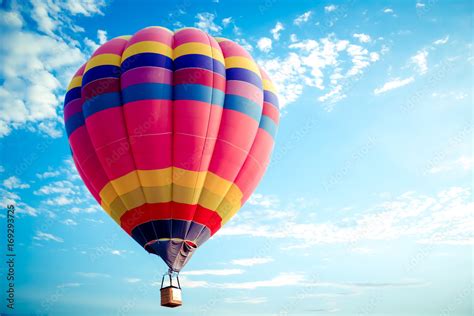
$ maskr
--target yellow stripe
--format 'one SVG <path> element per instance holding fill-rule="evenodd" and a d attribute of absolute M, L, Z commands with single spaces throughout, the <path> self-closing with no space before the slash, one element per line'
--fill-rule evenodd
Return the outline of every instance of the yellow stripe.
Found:
<path fill-rule="evenodd" d="M 81 87 L 82 83 L 82 76 L 77 76 L 72 79 L 67 88 L 67 92 L 68 91 L 72 89 L 77 87 Z"/>
<path fill-rule="evenodd" d="M 277 92 L 276 88 L 273 83 L 269 80 L 267 79 L 263 79 L 263 89 L 275 93 L 273 94 L 277 94 Z"/>
<path fill-rule="evenodd" d="M 221 37 L 214 37 L 217 42 L 219 43 L 225 41 L 230 41 L 229 39 Z"/>
<path fill-rule="evenodd" d="M 142 53 L 156 53 L 161 54 L 170 58 L 172 58 L 172 48 L 164 43 L 152 41 L 143 41 L 134 44 L 130 46 L 123 52 L 122 57 L 122 62 L 131 56 Z"/>
<path fill-rule="evenodd" d="M 128 210 L 147 203 L 164 203 L 172 201 L 193 205 L 198 204 L 208 209 L 217 211 L 221 218 L 229 220 L 240 208 L 243 195 L 240 189 L 233 183 L 210 172 L 197 172 L 174 167 L 157 170 L 142 170 L 134 171 L 110 182 L 103 188 L 99 194 L 102 200 L 102 205 L 114 220 L 119 221 L 121 216 Z"/>
<path fill-rule="evenodd" d="M 85 68 L 84 73 L 88 71 L 90 69 L 99 66 L 105 65 L 109 65 L 120 66 L 121 57 L 120 55 L 112 54 L 102 54 L 95 56 L 89 60 Z"/>
<path fill-rule="evenodd" d="M 132 36 L 130 35 L 122 35 L 124 36 L 119 36 L 113 39 L 123 39 L 128 41 Z"/>
<path fill-rule="evenodd" d="M 225 58 L 225 65 L 226 69 L 233 68 L 242 68 L 250 70 L 257 74 L 261 79 L 261 75 L 258 67 L 255 62 L 247 58 L 239 56 L 231 56 L 233 57 L 229 57 Z"/>
<path fill-rule="evenodd" d="M 196 54 L 208 56 L 215 59 L 224 64 L 224 58 L 221 51 L 209 45 L 201 43 L 195 42 L 189 42 L 191 43 L 186 43 L 179 46 L 174 49 L 173 54 L 173 58 L 176 59 L 181 56 L 191 54 Z"/>

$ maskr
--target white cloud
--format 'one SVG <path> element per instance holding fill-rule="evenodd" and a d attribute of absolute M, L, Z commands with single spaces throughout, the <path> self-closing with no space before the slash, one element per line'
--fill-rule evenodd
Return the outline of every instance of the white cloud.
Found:
<path fill-rule="evenodd" d="M 449 40 L 449 35 L 448 35 L 444 37 L 434 41 L 433 44 L 436 45 L 442 45 L 446 44 Z"/>
<path fill-rule="evenodd" d="M 283 239 L 287 241 L 292 240 L 290 244 L 286 249 L 305 248 L 318 244 L 351 243 L 355 246 L 357 242 L 391 240 L 411 237 L 421 243 L 452 244 L 474 244 L 474 233 L 472 229 L 474 225 L 474 203 L 471 198 L 471 188 L 452 187 L 432 195 L 426 195 L 409 192 L 375 205 L 357 213 L 362 214 L 343 217 L 338 221 L 312 223 L 298 217 L 275 219 L 269 219 L 263 217 L 247 219 L 238 214 L 233 221 L 220 230 L 219 235 L 223 237 L 240 235 L 269 238 Z M 298 214 L 307 218 L 307 211 Z"/>
<path fill-rule="evenodd" d="M 224 298 L 224 302 L 226 303 L 233 304 L 259 304 L 267 302 L 267 298 L 265 297 L 230 297 L 228 298 Z"/>
<path fill-rule="evenodd" d="M 394 13 L 393 9 L 389 8 L 385 8 L 383 11 L 383 12 L 388 14 L 393 13 Z"/>
<path fill-rule="evenodd" d="M 243 282 L 235 282 L 217 283 L 213 283 L 205 281 L 199 281 L 191 280 L 185 276 L 181 280 L 181 282 L 185 288 L 208 288 L 229 289 L 252 290 L 259 288 L 268 288 L 277 287 L 292 286 L 301 284 L 304 280 L 303 275 L 296 273 L 281 273 L 276 276 L 270 279 L 266 280 Z M 151 284 L 154 286 L 160 286 L 161 282 L 155 282 Z"/>
<path fill-rule="evenodd" d="M 268 257 L 258 257 L 254 258 L 236 259 L 235 259 L 230 262 L 235 265 L 246 266 L 252 266 L 264 264 L 275 261 L 273 260 L 275 259 Z"/>
<path fill-rule="evenodd" d="M 217 276 L 223 276 L 234 275 L 243 274 L 245 270 L 239 269 L 209 269 L 207 270 L 195 270 L 185 271 L 181 272 L 181 275 L 192 276 L 210 275 Z"/>
<path fill-rule="evenodd" d="M 69 1 L 59 2 L 32 0 L 30 9 L 17 9 L 9 11 L 0 10 L 2 16 L 7 18 L 0 22 L 2 26 L 0 32 L 3 42 L 0 48 L 2 59 L 0 67 L 0 76 L 3 80 L 0 86 L 0 97 L 3 101 L 0 105 L 0 137 L 8 135 L 12 130 L 24 128 L 54 137 L 60 137 L 62 133 L 61 120 L 59 114 L 63 98 L 63 92 L 76 68 L 84 61 L 84 56 L 78 46 L 78 42 L 63 33 L 63 29 L 78 30 L 78 26 L 73 25 L 69 16 L 73 14 L 94 14 L 101 5 L 97 4 L 87 4 L 91 1 L 78 1 L 77 5 L 71 6 Z M 38 26 L 34 31 L 29 31 L 23 24 L 20 12 L 30 12 L 29 18 L 36 22 Z M 6 28 L 3 23 L 10 23 Z"/>
<path fill-rule="evenodd" d="M 417 2 L 416 5 L 417 10 L 418 9 L 426 7 L 425 6 L 425 4 L 420 2 Z"/>
<path fill-rule="evenodd" d="M 285 29 L 282 23 L 281 22 L 277 22 L 274 28 L 270 31 L 274 39 L 277 41 L 280 39 L 281 31 Z"/>
<path fill-rule="evenodd" d="M 414 82 L 414 77 L 410 77 L 404 79 L 396 78 L 388 82 L 386 82 L 382 87 L 374 89 L 374 94 L 381 94 L 391 90 L 399 88 Z"/>
<path fill-rule="evenodd" d="M 308 22 L 312 14 L 312 11 L 308 11 L 295 18 L 293 22 L 296 25 L 300 25 L 304 23 Z"/>
<path fill-rule="evenodd" d="M 62 243 L 63 241 L 63 239 L 52 234 L 43 232 L 41 231 L 37 231 L 36 235 L 32 238 L 35 240 L 50 241 L 54 241 Z"/>
<path fill-rule="evenodd" d="M 291 34 L 290 36 L 290 40 L 293 44 L 294 43 L 298 41 L 297 35 L 295 34 Z"/>
<path fill-rule="evenodd" d="M 28 184 L 22 183 L 20 179 L 14 176 L 11 176 L 3 181 L 3 186 L 10 190 L 17 189 L 25 189 L 30 187 L 30 185 Z"/>
<path fill-rule="evenodd" d="M 410 59 L 410 63 L 416 66 L 417 70 L 418 70 L 419 74 L 423 75 L 424 74 L 428 71 L 428 66 L 427 61 L 428 51 L 426 50 L 419 50 L 416 55 L 412 56 Z"/>
<path fill-rule="evenodd" d="M 16 209 L 15 212 L 18 214 L 26 214 L 32 216 L 37 216 L 38 214 L 37 210 L 36 209 L 21 201 L 21 197 L 17 194 L 11 191 L 3 190 L 5 189 L 0 188 L 0 204 L 3 205 L 14 205 Z"/>
<path fill-rule="evenodd" d="M 63 223 L 64 224 L 68 226 L 76 226 L 77 224 L 77 222 L 75 220 L 71 219 L 66 219 L 62 221 Z"/>
<path fill-rule="evenodd" d="M 345 94 L 343 90 L 344 84 L 351 85 L 351 81 L 356 81 L 366 68 L 379 59 L 379 53 L 369 51 L 361 45 L 352 44 L 347 40 L 339 40 L 332 35 L 318 40 L 310 39 L 292 42 L 289 46 L 290 51 L 286 57 L 279 57 L 258 61 L 261 66 L 268 72 L 279 92 L 279 97 L 281 108 L 293 102 L 301 95 L 304 86 L 314 87 L 324 92 L 324 95 L 320 98 L 320 102 L 324 102 L 325 109 L 330 111 L 334 103 L 344 98 Z M 350 59 L 350 63 L 344 59 L 347 55 Z"/>
<path fill-rule="evenodd" d="M 222 24 L 225 28 L 226 27 L 233 21 L 233 18 L 232 17 L 229 17 L 222 19 Z"/>
<path fill-rule="evenodd" d="M 125 250 L 111 249 L 110 253 L 113 255 L 120 256 L 124 255 L 127 251 Z"/>
<path fill-rule="evenodd" d="M 432 167 L 429 171 L 429 173 L 434 174 L 452 171 L 455 170 L 472 171 L 474 162 L 473 158 L 468 156 L 462 155 L 462 156 L 455 160 L 451 161 L 446 161 L 436 166 Z"/>
<path fill-rule="evenodd" d="M 362 255 L 373 254 L 374 252 L 374 250 L 372 248 L 362 247 L 355 247 L 351 249 L 352 252 L 358 254 L 364 254 Z"/>
<path fill-rule="evenodd" d="M 266 37 L 263 37 L 259 39 L 257 43 L 257 47 L 258 47 L 260 51 L 267 53 L 272 49 L 272 41 L 270 38 Z"/>
<path fill-rule="evenodd" d="M 101 45 L 106 43 L 107 41 L 107 31 L 99 29 L 97 32 L 97 37 L 99 41 L 100 46 Z"/>
<path fill-rule="evenodd" d="M 109 278 L 112 277 L 108 274 L 103 273 L 89 272 L 76 272 L 76 274 L 82 277 L 89 278 Z"/>
<path fill-rule="evenodd" d="M 64 283 L 57 285 L 57 288 L 73 288 L 81 286 L 81 283 L 73 282 L 69 282 L 71 283 Z"/>
<path fill-rule="evenodd" d="M 45 179 L 59 176 L 60 175 L 60 171 L 58 170 L 54 171 L 47 171 L 43 173 L 37 173 L 36 176 L 40 179 Z"/>
<path fill-rule="evenodd" d="M 332 4 L 324 7 L 325 12 L 327 12 L 327 13 L 335 11 L 337 8 L 337 6 Z"/>
<path fill-rule="evenodd" d="M 357 33 L 353 34 L 353 37 L 358 39 L 360 43 L 367 43 L 371 41 L 371 37 L 369 35 L 361 33 Z"/>
<path fill-rule="evenodd" d="M 222 30 L 222 27 L 216 24 L 214 21 L 216 17 L 214 14 L 207 12 L 203 12 L 196 15 L 196 19 L 198 20 L 195 24 L 196 27 L 208 33 L 219 35 Z"/>
<path fill-rule="evenodd" d="M 279 204 L 279 200 L 277 196 L 271 195 L 265 195 L 258 193 L 253 193 L 247 202 L 249 205 L 260 206 L 266 208 L 277 206 Z"/>
<path fill-rule="evenodd" d="M 125 277 L 124 282 L 134 284 L 132 283 L 137 283 L 141 281 L 141 279 L 139 278 L 126 278 Z"/>

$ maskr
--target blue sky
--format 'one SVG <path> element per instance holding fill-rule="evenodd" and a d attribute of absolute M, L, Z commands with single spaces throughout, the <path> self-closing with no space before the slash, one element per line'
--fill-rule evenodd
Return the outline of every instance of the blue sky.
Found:
<path fill-rule="evenodd" d="M 0 49 L 0 197 L 2 207 L 13 202 L 18 210 L 16 225 L 16 312 L 25 314 L 110 315 L 244 315 L 472 315 L 474 220 L 472 194 L 472 94 L 473 86 L 472 1 L 347 1 L 181 1 L 171 4 L 160 1 L 30 1 L 1 1 L 0 14 L 2 45 Z M 73 168 L 62 123 L 62 100 L 69 78 L 98 45 L 115 36 L 130 34 L 152 24 L 175 29 L 190 25 L 236 41 L 245 47 L 270 74 L 280 91 L 282 118 L 271 165 L 252 198 L 226 227 L 199 249 L 182 274 L 184 306 L 174 311 L 159 308 L 159 283 L 166 268 L 159 258 L 147 254 L 95 204 Z M 1 290 L 7 287 L 2 264 Z M 6 210 L 0 216 L 4 223 Z M 0 311 L 7 312 L 3 302 Z"/>

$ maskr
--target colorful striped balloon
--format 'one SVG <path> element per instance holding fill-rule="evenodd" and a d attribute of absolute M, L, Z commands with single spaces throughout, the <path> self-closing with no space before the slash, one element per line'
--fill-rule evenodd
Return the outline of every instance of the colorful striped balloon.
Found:
<path fill-rule="evenodd" d="M 253 192 L 264 173 L 269 161 L 279 120 L 278 100 L 272 82 L 245 49 L 230 40 L 212 37 L 197 29 L 187 28 L 174 32 L 161 27 L 150 27 L 141 30 L 134 35 L 115 38 L 99 47 L 87 62 L 77 71 L 69 85 L 64 104 L 64 119 L 74 162 L 87 188 L 108 214 L 131 236 L 149 252 L 159 255 L 173 271 L 180 271 L 195 250 L 220 229 L 241 207 Z"/>

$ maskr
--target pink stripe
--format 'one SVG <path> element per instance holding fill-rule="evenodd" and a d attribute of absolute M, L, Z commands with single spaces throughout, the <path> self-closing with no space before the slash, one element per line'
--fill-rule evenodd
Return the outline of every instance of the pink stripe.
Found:
<path fill-rule="evenodd" d="M 225 179 L 233 182 L 245 160 L 247 156 L 247 152 L 219 139 L 216 142 L 211 162 L 209 166 L 208 170 Z"/>
<path fill-rule="evenodd" d="M 172 148 L 173 136 L 170 132 L 169 134 L 153 135 L 149 135 L 138 137 L 131 136 L 130 140 L 134 157 L 136 168 L 142 170 L 150 170 L 167 168 L 173 165 Z"/>
<path fill-rule="evenodd" d="M 247 159 L 234 183 L 241 189 L 243 196 L 243 203 L 247 200 L 260 181 L 269 163 L 274 143 L 273 139 L 264 129 L 259 129 L 253 145 Z"/>
<path fill-rule="evenodd" d="M 78 98 L 71 101 L 67 104 L 66 105 L 64 109 L 64 120 L 65 122 L 74 114 L 82 111 L 82 106 L 84 101 L 82 98 Z"/>
<path fill-rule="evenodd" d="M 74 77 L 81 76 L 82 76 L 86 66 L 87 62 L 83 64 L 76 72 L 74 76 Z"/>
<path fill-rule="evenodd" d="M 270 117 L 278 126 L 279 120 L 279 116 L 280 116 L 278 108 L 272 104 L 264 101 L 263 112 L 262 114 L 267 116 Z"/>
<path fill-rule="evenodd" d="M 263 68 L 259 67 L 259 69 L 263 80 L 264 79 L 269 80 L 271 83 L 271 80 L 267 73 Z"/>
<path fill-rule="evenodd" d="M 100 204 L 101 199 L 98 193 L 95 189 L 92 184 L 89 180 L 85 175 L 81 167 L 77 162 L 74 156 L 73 155 L 73 160 L 77 170 L 80 176 L 87 188 L 93 196 L 98 203 Z"/>
<path fill-rule="evenodd" d="M 174 111 L 173 115 L 174 133 L 183 133 L 205 137 L 207 130 L 211 104 L 199 101 L 191 100 L 178 100 L 173 102 L 173 109 Z"/>
<path fill-rule="evenodd" d="M 176 167 L 188 170 L 199 171 L 201 159 L 201 154 L 204 148 L 205 138 L 197 137 L 193 135 L 183 134 L 179 134 L 175 133 L 173 139 L 173 165 Z"/>
<path fill-rule="evenodd" d="M 97 192 L 100 192 L 109 181 L 109 179 L 106 174 L 100 162 L 97 157 L 94 151 L 93 155 L 86 161 L 81 165 L 84 173 L 88 177 L 90 182 Z"/>
<path fill-rule="evenodd" d="M 172 132 L 172 112 L 173 112 L 171 100 L 142 100 L 128 103 L 123 106 L 128 135 L 132 136 L 137 136 L 153 134 L 168 133 Z"/>
<path fill-rule="evenodd" d="M 179 31 L 175 33 L 174 38 L 173 48 L 175 48 L 183 44 L 191 42 L 196 42 L 205 44 L 211 46 L 210 39 L 209 41 L 209 36 L 204 32 L 200 30 L 196 29 L 185 29 Z"/>
<path fill-rule="evenodd" d="M 151 41 L 160 42 L 170 46 L 172 42 L 173 34 L 163 29 L 159 28 L 146 28 L 141 30 L 136 33 L 130 38 L 129 43 L 127 47 L 139 42 L 144 41 Z"/>
<path fill-rule="evenodd" d="M 259 88 L 252 84 L 243 81 L 237 80 L 228 80 L 226 88 L 226 94 L 238 95 L 251 100 L 257 104 L 257 105 L 261 105 L 263 101 L 263 91 Z"/>
<path fill-rule="evenodd" d="M 129 143 L 128 138 L 110 144 L 110 145 L 100 148 L 96 151 L 99 159 L 103 167 L 105 172 L 110 180 L 116 179 L 131 172 L 135 169 L 134 161 L 131 152 Z"/>
<path fill-rule="evenodd" d="M 257 132 L 258 127 L 258 123 L 254 119 L 247 115 L 237 111 L 232 110 L 224 109 L 223 115 L 221 121 L 221 127 L 219 133 L 219 138 L 236 146 L 246 151 L 250 150 L 252 143 Z"/>
<path fill-rule="evenodd" d="M 144 67 L 134 68 L 129 70 L 121 75 L 121 88 L 124 89 L 131 85 L 143 83 L 157 83 L 172 84 L 173 80 L 173 72 L 168 69 L 157 67 L 148 66 Z"/>
<path fill-rule="evenodd" d="M 122 111 L 122 107 L 113 107 L 98 112 L 86 118 L 86 125 L 93 144 L 95 148 L 100 148 L 120 139 L 127 138 L 127 133 Z"/>
<path fill-rule="evenodd" d="M 85 160 L 89 157 L 91 153 L 94 153 L 94 149 L 88 135 L 87 130 L 85 126 L 81 126 L 74 131 L 69 137 L 69 142 L 71 146 L 74 155 L 81 166 Z"/>
<path fill-rule="evenodd" d="M 98 55 L 103 54 L 116 54 L 121 55 L 124 48 L 128 41 L 126 39 L 116 38 L 109 41 L 101 46 L 93 53 L 91 58 Z"/>
<path fill-rule="evenodd" d="M 238 56 L 245 57 L 249 59 L 254 60 L 253 59 L 249 53 L 242 47 L 238 44 L 234 42 L 229 40 L 224 40 L 226 41 L 219 42 L 219 44 L 225 58 L 233 56 Z"/>

